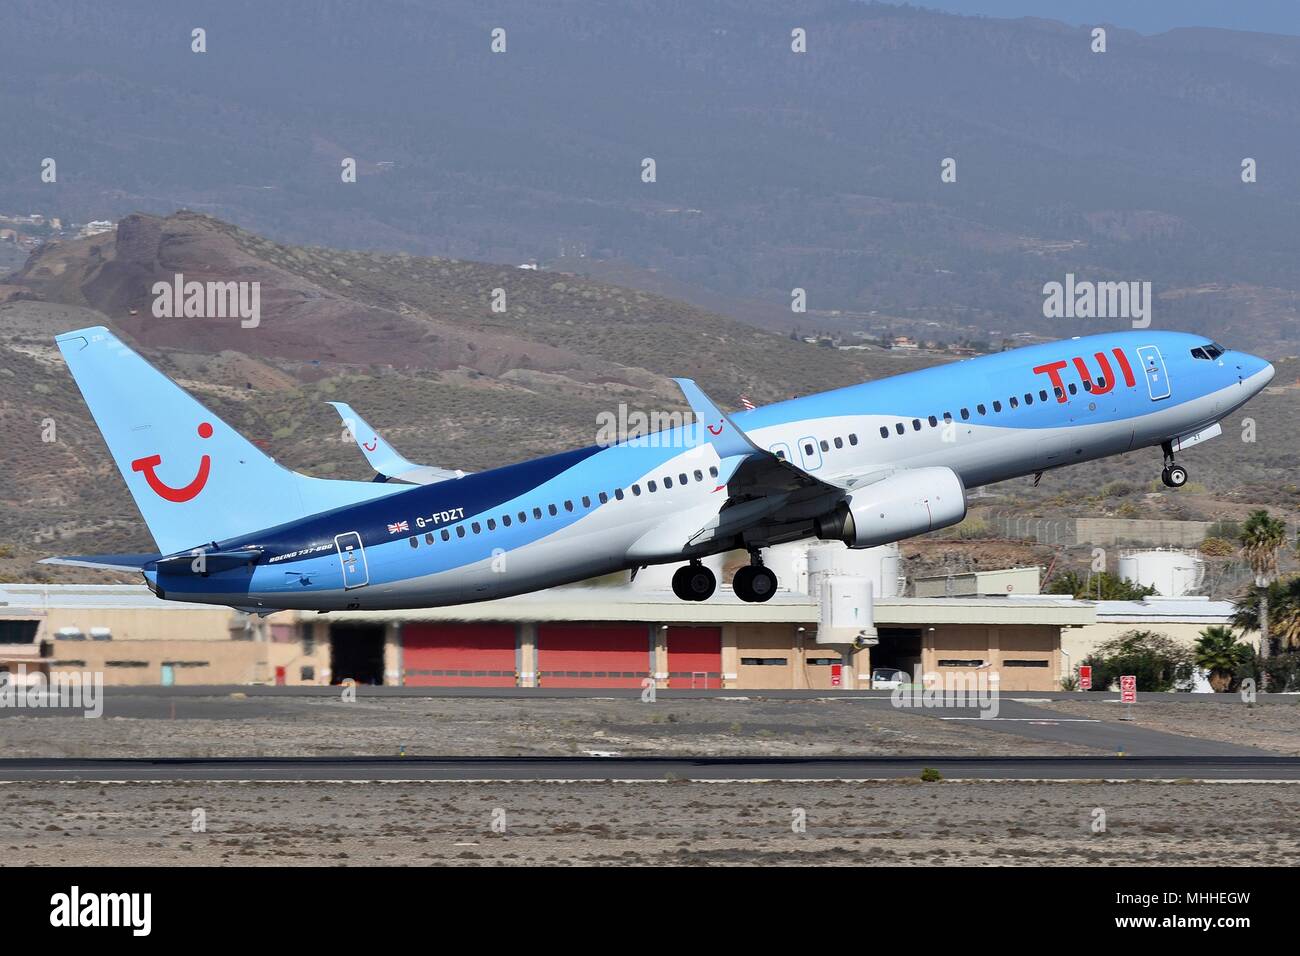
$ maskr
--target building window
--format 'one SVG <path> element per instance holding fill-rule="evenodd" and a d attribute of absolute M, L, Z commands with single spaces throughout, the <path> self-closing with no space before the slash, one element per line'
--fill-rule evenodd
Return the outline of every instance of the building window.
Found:
<path fill-rule="evenodd" d="M 985 662 L 981 659 L 940 659 L 937 666 L 944 667 L 981 667 Z"/>
<path fill-rule="evenodd" d="M 1003 666 L 1010 667 L 1021 667 L 1046 668 L 1050 665 L 1047 659 L 1039 660 L 1024 659 L 1022 660 L 1003 660 Z"/>
<path fill-rule="evenodd" d="M 741 664 L 748 666 L 786 666 L 788 662 L 787 658 L 782 657 L 764 658 L 756 658 L 758 657 L 747 658 L 741 657 Z"/>

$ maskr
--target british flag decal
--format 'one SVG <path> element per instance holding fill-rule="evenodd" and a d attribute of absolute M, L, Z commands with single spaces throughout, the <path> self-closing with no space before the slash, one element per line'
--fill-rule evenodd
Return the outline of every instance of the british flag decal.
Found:
<path fill-rule="evenodd" d="M 388 523 L 387 527 L 389 534 L 395 534 L 405 532 L 409 532 L 409 521 L 405 520 L 395 523 Z"/>

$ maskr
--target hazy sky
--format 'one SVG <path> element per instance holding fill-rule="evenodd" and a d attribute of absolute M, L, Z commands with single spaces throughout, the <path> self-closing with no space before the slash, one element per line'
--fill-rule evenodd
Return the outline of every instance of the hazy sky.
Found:
<path fill-rule="evenodd" d="M 1109 23 L 1148 34 L 1163 32 L 1174 28 L 1198 26 L 1293 35 L 1300 35 L 1300 0 L 918 0 L 909 4 L 957 13 L 1010 18 L 1033 16 L 1059 20 L 1072 24 Z"/>

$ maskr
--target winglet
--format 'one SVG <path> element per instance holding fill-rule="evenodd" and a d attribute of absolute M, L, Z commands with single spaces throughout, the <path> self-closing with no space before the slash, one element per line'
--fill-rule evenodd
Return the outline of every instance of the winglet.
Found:
<path fill-rule="evenodd" d="M 697 428 L 702 427 L 705 431 L 700 437 L 712 444 L 719 457 L 725 460 L 734 456 L 745 456 L 762 452 L 742 430 L 737 427 L 727 414 L 718 407 L 691 378 L 677 378 L 673 379 L 682 391 L 695 416 Z"/>
<path fill-rule="evenodd" d="M 420 467 L 402 456 L 390 445 L 363 419 L 345 402 L 329 402 L 336 410 L 355 441 L 372 468 L 381 475 L 393 477 Z"/>

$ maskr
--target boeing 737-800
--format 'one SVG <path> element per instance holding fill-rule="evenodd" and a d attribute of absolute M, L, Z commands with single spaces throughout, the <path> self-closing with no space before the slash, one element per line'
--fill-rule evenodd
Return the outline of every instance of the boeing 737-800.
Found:
<path fill-rule="evenodd" d="M 1275 372 L 1266 360 L 1179 332 L 1126 331 L 1033 345 L 727 415 L 691 379 L 676 379 L 695 415 L 695 424 L 471 474 L 413 464 L 394 451 L 346 406 L 338 407 L 379 473 L 372 483 L 311 478 L 280 466 L 108 331 L 99 326 L 57 336 L 57 343 L 157 546 L 156 552 L 48 559 L 63 563 L 139 571 L 158 598 L 232 606 L 249 611 L 418 608 L 472 602 L 528 592 L 646 565 L 680 562 L 673 588 L 683 600 L 706 600 L 717 584 L 701 557 L 734 549 L 748 549 L 752 562 L 735 575 L 733 590 L 745 601 L 766 601 L 777 588 L 776 576 L 761 561 L 761 548 L 813 536 L 865 548 L 930 532 L 963 520 L 968 488 L 1149 447 L 1163 449 L 1165 484 L 1179 488 L 1188 478 L 1176 454 L 1221 432 L 1220 422 L 1265 387 Z"/>

